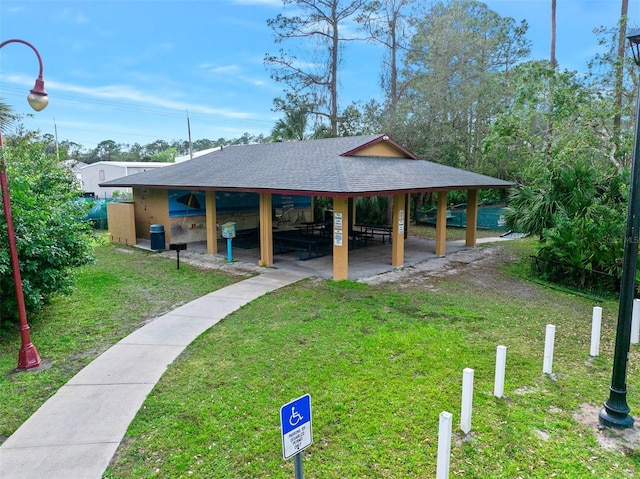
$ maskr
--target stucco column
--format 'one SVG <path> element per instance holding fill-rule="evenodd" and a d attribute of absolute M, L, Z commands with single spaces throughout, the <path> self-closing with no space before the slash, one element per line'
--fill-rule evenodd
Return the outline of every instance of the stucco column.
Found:
<path fill-rule="evenodd" d="M 333 279 L 337 281 L 348 279 L 348 244 L 350 221 L 349 215 L 348 200 L 345 198 L 333 198 L 333 205 L 334 216 L 333 223 Z"/>
<path fill-rule="evenodd" d="M 393 195 L 392 234 L 393 234 L 392 245 L 392 266 L 396 267 L 400 267 L 404 265 L 404 247 L 405 231 L 407 219 L 407 215 L 405 209 L 405 195 Z"/>
<path fill-rule="evenodd" d="M 349 215 L 350 213 L 349 223 L 350 227 L 349 230 L 350 234 L 353 230 L 356 223 L 356 198 L 349 198 L 348 202 L 349 206 Z"/>
<path fill-rule="evenodd" d="M 446 239 L 447 193 L 445 190 L 437 193 L 437 205 L 436 228 L 436 239 L 435 254 L 439 256 L 446 256 Z"/>
<path fill-rule="evenodd" d="M 408 238 L 409 230 L 411 223 L 411 213 L 410 194 L 406 194 L 404 195 L 405 201 L 405 218 L 406 216 L 405 225 L 405 229 L 404 238 L 406 239 Z"/>
<path fill-rule="evenodd" d="M 217 219 L 216 204 L 215 191 L 205 191 L 206 203 L 206 231 L 207 253 L 210 254 L 218 254 L 217 237 Z"/>
<path fill-rule="evenodd" d="M 261 193 L 259 197 L 260 230 L 260 248 L 261 256 L 258 264 L 261 266 L 272 266 L 274 262 L 273 257 L 273 244 L 272 221 L 272 195 L 269 193 Z"/>
<path fill-rule="evenodd" d="M 476 246 L 476 236 L 478 212 L 478 189 L 468 189 L 466 224 L 466 238 L 465 245 L 468 247 Z"/>

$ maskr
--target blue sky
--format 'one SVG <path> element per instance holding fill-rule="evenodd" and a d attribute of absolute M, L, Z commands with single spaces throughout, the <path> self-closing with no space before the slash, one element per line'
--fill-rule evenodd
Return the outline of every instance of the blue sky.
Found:
<path fill-rule="evenodd" d="M 157 140 L 187 139 L 187 109 L 190 117 L 192 140 L 240 137 L 245 132 L 268 135 L 279 115 L 271 111 L 273 98 L 282 94 L 282 87 L 271 80 L 263 61 L 265 53 L 276 53 L 278 48 L 265 21 L 284 11 L 280 0 L 3 0 L 0 4 L 0 42 L 15 37 L 30 42 L 40 51 L 44 64 L 44 77 L 51 104 L 45 110 L 24 121 L 26 127 L 53 134 L 55 121 L 59 141 L 70 140 L 92 149 L 101 140 L 110 139 L 126 144 L 147 144 Z M 600 26 L 615 27 L 620 11 L 620 0 L 557 0 L 557 57 L 562 69 L 583 70 L 598 48 L 593 29 Z M 379 82 L 381 51 L 372 45 L 354 43 L 347 47 L 341 78 L 341 105 L 353 100 L 380 99 Z M 26 46 L 11 44 L 0 51 L 0 96 L 19 113 L 31 113 L 25 97 L 33 86 L 38 67 L 35 55 Z M 551 0 L 489 0 L 487 5 L 501 15 L 526 20 L 530 26 L 528 37 L 533 43 L 532 58 L 549 58 Z M 629 8 L 630 26 L 640 23 L 640 2 L 632 1 Z"/>

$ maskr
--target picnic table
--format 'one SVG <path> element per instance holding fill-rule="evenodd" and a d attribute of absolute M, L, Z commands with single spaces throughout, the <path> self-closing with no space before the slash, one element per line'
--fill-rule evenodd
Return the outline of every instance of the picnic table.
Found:
<path fill-rule="evenodd" d="M 236 235 L 234 241 L 234 246 L 245 249 L 251 249 L 257 247 L 259 244 L 259 228 L 255 227 L 256 228 L 252 228 L 240 229 L 236 230 Z"/>
<path fill-rule="evenodd" d="M 391 243 L 392 241 L 392 225 L 366 224 L 356 224 L 355 226 L 359 228 L 362 233 L 367 234 L 371 238 L 378 236 L 381 238 L 383 244 L 386 244 L 385 238 L 388 238 L 388 242 Z"/>
<path fill-rule="evenodd" d="M 328 236 L 331 234 L 332 222 L 330 221 L 316 221 L 312 222 L 302 222 L 294 227 L 307 235 L 319 234 L 324 236 Z"/>
<path fill-rule="evenodd" d="M 287 231 L 283 232 L 278 232 L 273 234 L 273 240 L 274 252 L 278 253 L 297 252 L 299 260 L 306 260 L 319 257 L 326 255 L 331 244 L 331 238 L 318 235 L 303 234 L 293 231 Z"/>

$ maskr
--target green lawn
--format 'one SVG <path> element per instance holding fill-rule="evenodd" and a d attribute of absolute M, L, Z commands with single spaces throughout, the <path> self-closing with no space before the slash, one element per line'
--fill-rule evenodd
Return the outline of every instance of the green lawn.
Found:
<path fill-rule="evenodd" d="M 370 286 L 358 283 L 311 280 L 271 293 L 234 313 L 195 341 L 163 377 L 133 422 L 106 477 L 293 478 L 293 463 L 282 459 L 279 407 L 308 392 L 312 399 L 314 443 L 304 454 L 304 468 L 308 477 L 381 478 L 435 477 L 439 412 L 446 410 L 454 414 L 455 435 L 450 476 L 469 478 L 636 478 L 640 472 L 639 450 L 608 451 L 599 446 L 592 431 L 573 418 L 585 403 L 599 408 L 608 393 L 617 303 L 604 302 L 602 356 L 588 362 L 592 301 L 531 283 L 516 276 L 527 269 L 525 263 L 507 261 L 508 265 L 491 271 L 495 279 L 488 285 L 478 281 L 473 271 L 429 284 Z M 464 441 L 459 429 L 462 370 L 467 367 L 475 369 L 474 413 L 471 436 Z M 496 399 L 492 393 L 496 345 L 508 346 L 505 399 Z M 555 378 L 541 374 L 545 324 L 556 324 Z M 640 410 L 638 354 L 635 349 L 630 360 L 629 402 L 633 412 Z M 531 251 L 532 241 L 503 245 L 524 258 Z"/>
<path fill-rule="evenodd" d="M 0 328 L 0 434 L 1 443 L 40 406 L 75 374 L 105 350 L 139 327 L 146 321 L 173 309 L 178 306 L 241 279 L 218 271 L 203 271 L 184 265 L 177 271 L 175 261 L 155 254 L 128 247 L 101 245 L 96 248 L 96 262 L 79 269 L 76 291 L 72 296 L 57 298 L 37 315 L 28 318 L 31 329 L 31 336 L 45 367 L 36 372 L 12 374 L 17 365 L 20 342 L 17 328 Z"/>
<path fill-rule="evenodd" d="M 592 301 L 523 279 L 534 244 L 532 240 L 499 243 L 509 253 L 500 267 L 488 265 L 429 281 L 371 286 L 359 283 L 311 279 L 269 294 L 234 312 L 191 344 L 163 376 L 137 415 L 105 476 L 109 478 L 294 478 L 293 462 L 283 460 L 278 409 L 290 400 L 309 392 L 312 400 L 314 443 L 304 454 L 305 477 L 323 478 L 435 478 L 439 413 L 445 410 L 455 415 L 450 477 L 479 478 L 636 478 L 640 473 L 640 453 L 630 446 L 621 452 L 606 450 L 597 443 L 596 434 L 573 418 L 585 403 L 597 408 L 607 399 L 618 303 L 603 301 L 603 334 L 600 358 L 588 360 Z M 238 279 L 185 266 L 176 272 L 175 262 L 154 254 L 108 246 L 98 248 L 97 262 L 82 269 L 77 295 L 60 299 L 31 321 L 34 341 L 43 357 L 54 359 L 51 368 L 36 373 L 0 376 L 0 434 L 8 435 L 73 374 L 103 350 L 148 319 L 186 301 Z M 459 429 L 462 370 L 467 367 L 475 369 L 474 408 L 471 434 L 465 441 Z M 628 403 L 636 416 L 640 410 L 640 355 L 634 346 L 630 358 Z M 546 323 L 556 324 L 555 379 L 542 374 L 544 331 Z M 508 346 L 505 399 L 492 396 L 496 346 Z M 14 331 L 0 337 L 0 359 L 6 372 L 15 367 L 19 345 Z"/>

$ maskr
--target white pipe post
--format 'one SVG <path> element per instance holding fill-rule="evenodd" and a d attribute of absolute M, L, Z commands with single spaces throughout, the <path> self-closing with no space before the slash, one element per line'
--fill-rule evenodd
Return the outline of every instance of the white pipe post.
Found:
<path fill-rule="evenodd" d="M 630 340 L 631 344 L 638 344 L 640 337 L 640 299 L 634 299 L 633 304 L 632 313 L 631 336 Z"/>
<path fill-rule="evenodd" d="M 471 427 L 472 406 L 473 398 L 474 370 L 470 368 L 465 368 L 463 371 L 462 398 L 460 429 L 466 434 L 470 433 Z"/>
<path fill-rule="evenodd" d="M 502 399 L 504 392 L 505 373 L 506 365 L 506 354 L 507 350 L 506 346 L 500 345 L 497 347 L 496 358 L 495 379 L 494 382 L 494 396 Z"/>
<path fill-rule="evenodd" d="M 436 479 L 449 479 L 450 459 L 450 454 L 452 431 L 452 414 L 448 412 L 444 411 L 439 414 L 439 425 L 438 448 Z"/>
<path fill-rule="evenodd" d="M 600 342 L 601 330 L 601 326 L 602 308 L 597 306 L 593 307 L 592 320 L 591 342 L 590 351 L 590 356 L 594 357 L 599 355 Z"/>
<path fill-rule="evenodd" d="M 555 325 L 549 324 L 546 325 L 545 346 L 544 350 L 543 373 L 552 374 L 552 369 L 554 349 L 555 331 Z"/>

